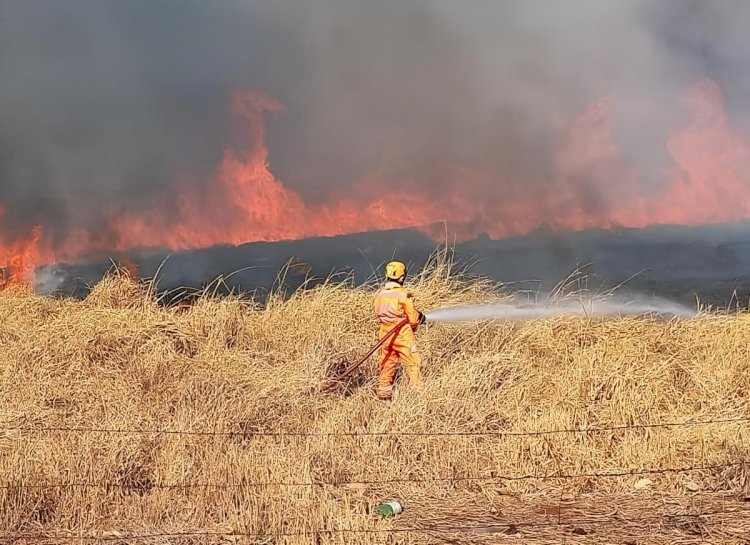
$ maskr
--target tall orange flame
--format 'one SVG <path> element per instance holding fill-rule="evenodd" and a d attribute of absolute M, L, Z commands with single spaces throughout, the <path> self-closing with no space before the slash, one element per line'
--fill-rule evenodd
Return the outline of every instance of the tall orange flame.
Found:
<path fill-rule="evenodd" d="M 75 230 L 53 246 L 38 227 L 19 240 L 0 237 L 0 285 L 23 280 L 40 262 L 73 258 L 94 252 L 121 252 L 138 247 L 156 247 L 176 250 L 230 244 L 336 235 L 380 229 L 416 227 L 428 230 L 437 222 L 447 222 L 461 239 L 484 233 L 496 238 L 526 233 L 544 224 L 555 230 L 580 230 L 589 228 L 636 227 L 666 223 L 692 225 L 750 219 L 750 140 L 733 128 L 725 112 L 721 90 L 713 81 L 705 80 L 690 87 L 681 100 L 686 122 L 671 133 L 665 146 L 674 162 L 663 170 L 660 186 L 646 188 L 640 167 L 627 158 L 614 139 L 615 100 L 609 95 L 593 100 L 569 126 L 565 139 L 553 159 L 554 172 L 547 180 L 505 180 L 501 173 L 489 173 L 447 160 L 440 168 L 455 182 L 439 190 L 389 190 L 375 197 L 359 198 L 354 196 L 372 194 L 368 187 L 399 187 L 388 179 L 387 167 L 365 173 L 346 196 L 334 197 L 321 204 L 308 204 L 270 172 L 265 141 L 265 116 L 283 112 L 282 103 L 263 93 L 233 93 L 231 110 L 245 120 L 250 130 L 246 148 L 227 148 L 207 192 L 175 188 L 176 201 L 168 207 L 160 201 L 138 214 L 109 211 L 110 229 L 116 236 L 103 241 L 85 229 Z"/>
<path fill-rule="evenodd" d="M 34 269 L 41 261 L 41 256 L 39 250 L 39 242 L 42 235 L 41 227 L 36 226 L 32 229 L 29 236 L 9 243 L 4 242 L 0 238 L 0 290 L 10 285 L 23 283 L 30 280 Z M 0 218 L 2 215 L 2 209 L 0 209 Z"/>

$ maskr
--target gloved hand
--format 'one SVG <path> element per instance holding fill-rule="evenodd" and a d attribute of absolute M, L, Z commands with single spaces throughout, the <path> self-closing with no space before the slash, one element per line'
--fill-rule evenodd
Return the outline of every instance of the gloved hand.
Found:
<path fill-rule="evenodd" d="M 418 325 L 422 325 L 426 323 L 427 321 L 425 314 L 421 312 L 419 312 L 419 314 Z"/>

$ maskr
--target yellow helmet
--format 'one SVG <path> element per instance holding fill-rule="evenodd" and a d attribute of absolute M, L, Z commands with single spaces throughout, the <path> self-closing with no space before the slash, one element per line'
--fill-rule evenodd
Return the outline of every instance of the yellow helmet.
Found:
<path fill-rule="evenodd" d="M 392 261 L 387 264 L 385 268 L 385 275 L 387 279 L 392 280 L 397 280 L 406 275 L 406 267 L 404 263 L 397 261 Z"/>

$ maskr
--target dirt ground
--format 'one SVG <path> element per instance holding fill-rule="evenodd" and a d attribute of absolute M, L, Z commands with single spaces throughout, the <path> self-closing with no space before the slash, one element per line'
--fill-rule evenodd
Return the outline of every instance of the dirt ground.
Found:
<path fill-rule="evenodd" d="M 678 496 L 642 491 L 627 495 L 587 494 L 574 498 L 564 492 L 558 495 L 502 495 L 489 502 L 487 497 L 476 496 L 462 505 L 446 504 L 435 513 L 433 500 L 428 503 L 433 512 L 425 518 L 426 505 L 409 505 L 393 527 L 409 536 L 403 543 L 433 544 L 438 543 L 473 544 L 478 543 L 593 544 L 645 545 L 662 544 L 750 544 L 750 498 L 710 493 L 700 493 Z"/>

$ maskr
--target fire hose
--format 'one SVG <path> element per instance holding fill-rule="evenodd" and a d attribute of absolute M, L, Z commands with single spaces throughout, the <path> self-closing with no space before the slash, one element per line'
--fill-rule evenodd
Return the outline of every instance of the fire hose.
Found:
<path fill-rule="evenodd" d="M 382 337 L 367 353 L 354 363 L 350 365 L 341 373 L 336 377 L 330 380 L 326 385 L 320 389 L 324 392 L 329 391 L 336 387 L 349 377 L 374 353 L 392 337 L 396 335 L 401 329 L 409 323 L 408 318 L 405 318 L 400 322 L 391 330 Z"/>

